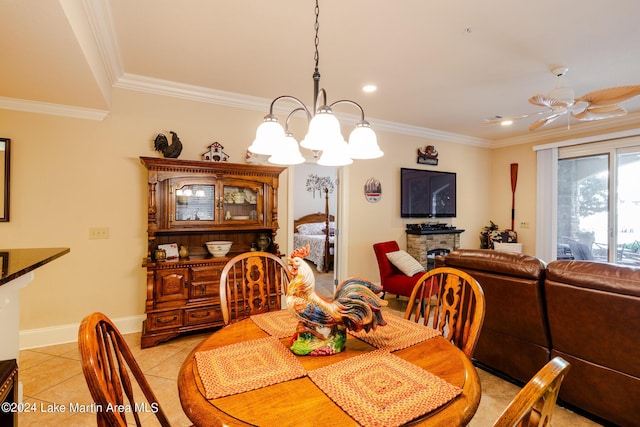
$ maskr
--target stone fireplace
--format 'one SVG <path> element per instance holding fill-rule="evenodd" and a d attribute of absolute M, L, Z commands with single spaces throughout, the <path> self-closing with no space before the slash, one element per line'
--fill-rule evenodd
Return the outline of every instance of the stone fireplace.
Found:
<path fill-rule="evenodd" d="M 445 254 L 460 247 L 460 234 L 465 230 L 454 229 L 432 230 L 426 230 L 407 230 L 407 252 L 418 261 L 427 269 L 433 268 L 434 255 Z"/>

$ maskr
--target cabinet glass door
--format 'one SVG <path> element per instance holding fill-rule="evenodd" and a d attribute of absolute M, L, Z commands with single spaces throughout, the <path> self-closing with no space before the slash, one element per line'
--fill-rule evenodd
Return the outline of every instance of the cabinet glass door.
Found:
<path fill-rule="evenodd" d="M 242 183 L 230 183 L 230 185 L 224 185 L 224 221 L 227 222 L 258 223 L 263 222 L 262 201 L 262 188 L 241 182 Z"/>
<path fill-rule="evenodd" d="M 183 181 L 175 180 L 171 182 L 171 189 L 170 198 L 171 198 L 169 219 L 170 227 L 195 226 L 201 226 L 215 223 L 216 218 L 215 205 L 215 184 L 212 182 L 205 182 Z"/>

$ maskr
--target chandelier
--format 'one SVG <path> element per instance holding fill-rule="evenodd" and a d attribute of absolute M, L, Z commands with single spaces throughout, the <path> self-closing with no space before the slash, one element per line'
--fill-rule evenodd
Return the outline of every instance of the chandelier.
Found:
<path fill-rule="evenodd" d="M 271 103 L 269 113 L 264 118 L 263 122 L 256 131 L 256 138 L 248 149 L 252 153 L 264 155 L 269 155 L 268 161 L 275 164 L 286 165 L 302 164 L 305 160 L 301 154 L 297 141 L 289 130 L 289 119 L 298 112 L 304 112 L 308 122 L 307 134 L 300 143 L 302 147 L 313 151 L 315 157 L 319 157 L 317 164 L 327 166 L 344 166 L 352 163 L 354 159 L 371 159 L 381 157 L 383 153 L 378 146 L 375 132 L 371 128 L 370 124 L 365 119 L 364 111 L 358 103 L 350 100 L 340 100 L 327 105 L 326 90 L 320 88 L 319 57 L 318 47 L 319 43 L 318 31 L 319 27 L 319 6 L 316 0 L 315 13 L 315 70 L 313 74 L 314 88 L 313 107 L 308 107 L 296 97 L 285 95 L 275 98 Z M 342 135 L 339 123 L 331 108 L 339 104 L 349 104 L 358 108 L 360 112 L 360 119 L 351 133 L 348 144 Z M 286 119 L 284 129 L 273 112 L 275 103 L 284 99 L 293 101 L 300 106 L 291 110 Z"/>

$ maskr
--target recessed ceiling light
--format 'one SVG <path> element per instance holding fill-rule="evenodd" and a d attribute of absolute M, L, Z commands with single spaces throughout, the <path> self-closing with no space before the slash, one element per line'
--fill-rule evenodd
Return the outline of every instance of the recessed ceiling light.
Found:
<path fill-rule="evenodd" d="M 514 123 L 513 122 L 512 120 L 504 120 L 499 123 L 503 126 L 509 126 Z"/>
<path fill-rule="evenodd" d="M 369 85 L 365 85 L 362 90 L 367 93 L 375 92 L 377 90 L 377 86 L 370 84 Z"/>

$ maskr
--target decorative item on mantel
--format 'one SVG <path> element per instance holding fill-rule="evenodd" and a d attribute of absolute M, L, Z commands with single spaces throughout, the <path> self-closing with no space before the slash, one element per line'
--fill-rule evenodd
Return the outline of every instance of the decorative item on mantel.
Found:
<path fill-rule="evenodd" d="M 169 144 L 167 136 L 161 133 L 157 135 L 154 141 L 154 150 L 161 152 L 167 158 L 177 158 L 181 153 L 183 146 L 176 132 L 170 131 L 172 138 L 171 144 Z"/>
<path fill-rule="evenodd" d="M 418 155 L 417 159 L 417 163 L 421 164 L 434 165 L 438 165 L 438 153 L 434 145 L 429 145 L 424 148 L 425 149 L 419 148 L 417 150 Z"/>
<path fill-rule="evenodd" d="M 224 148 L 219 142 L 215 142 L 208 146 L 209 150 L 201 155 L 204 161 L 225 162 L 229 160 L 229 155 L 228 155 L 222 151 Z"/>
<path fill-rule="evenodd" d="M 287 260 L 292 277 L 286 292 L 286 303 L 289 310 L 298 321 L 297 329 L 291 340 L 290 350 L 297 355 L 325 356 L 341 352 L 345 349 L 347 330 L 356 332 L 363 331 L 368 332 L 387 324 L 382 315 L 381 308 L 387 305 L 387 301 L 382 300 L 378 295 L 382 291 L 382 287 L 362 278 L 354 277 L 345 279 L 338 286 L 331 301 L 315 293 L 315 275 L 304 259 L 309 253 L 309 244 L 304 247 L 296 249 Z"/>

